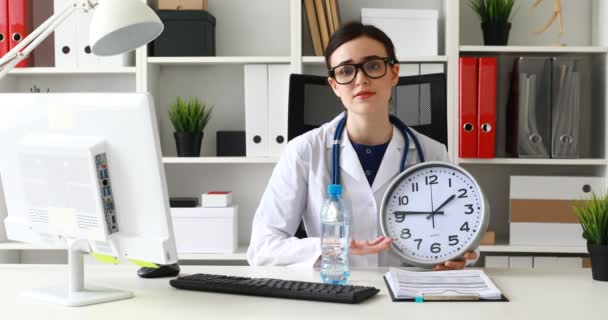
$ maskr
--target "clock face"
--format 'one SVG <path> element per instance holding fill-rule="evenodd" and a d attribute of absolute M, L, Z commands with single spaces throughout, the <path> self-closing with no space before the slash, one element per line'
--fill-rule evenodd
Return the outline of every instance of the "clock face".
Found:
<path fill-rule="evenodd" d="M 426 267 L 459 257 L 478 243 L 487 226 L 487 218 L 483 195 L 478 185 L 472 176 L 461 168 L 445 162 L 426 162 L 408 168 L 393 181 L 385 193 L 380 212 L 380 220 L 384 235 L 394 239 L 393 249 L 410 263 L 414 265 Z"/>

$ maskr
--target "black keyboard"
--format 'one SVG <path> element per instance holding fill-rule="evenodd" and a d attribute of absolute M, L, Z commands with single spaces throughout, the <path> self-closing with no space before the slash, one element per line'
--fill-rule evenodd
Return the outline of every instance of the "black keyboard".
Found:
<path fill-rule="evenodd" d="M 377 294 L 380 290 L 373 287 L 330 284 L 311 282 L 294 281 L 268 278 L 254 278 L 206 274 L 194 274 L 179 277 L 170 281 L 171 286 L 180 289 L 249 295 L 282 298 L 344 303 L 359 303 Z"/>

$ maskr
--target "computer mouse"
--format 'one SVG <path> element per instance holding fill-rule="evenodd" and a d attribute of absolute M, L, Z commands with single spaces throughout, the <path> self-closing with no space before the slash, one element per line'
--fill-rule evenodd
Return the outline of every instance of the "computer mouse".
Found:
<path fill-rule="evenodd" d="M 176 276 L 180 273 L 180 268 L 178 264 L 172 264 L 168 265 L 159 265 L 159 268 L 155 268 L 143 267 L 137 271 L 137 275 L 142 278 L 151 278 L 172 277 Z"/>

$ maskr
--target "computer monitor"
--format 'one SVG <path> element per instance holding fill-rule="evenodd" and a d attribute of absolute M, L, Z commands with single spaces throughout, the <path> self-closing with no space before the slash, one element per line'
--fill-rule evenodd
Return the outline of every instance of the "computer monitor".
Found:
<path fill-rule="evenodd" d="M 55 94 L 0 94 L 0 179 L 8 212 L 5 222 L 7 236 L 10 240 L 59 246 L 68 250 L 69 283 L 57 288 L 32 290 L 28 295 L 54 302 L 72 306 L 87 305 L 132 297 L 132 292 L 84 286 L 84 271 L 83 254 L 90 254 L 102 260 L 118 262 L 129 261 L 142 265 L 175 263 L 177 259 L 156 118 L 152 99 L 149 94 L 126 93 L 59 93 Z"/>

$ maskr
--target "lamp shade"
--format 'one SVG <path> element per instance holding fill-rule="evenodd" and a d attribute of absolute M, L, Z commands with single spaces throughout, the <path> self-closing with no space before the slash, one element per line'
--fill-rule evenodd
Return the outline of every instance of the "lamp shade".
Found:
<path fill-rule="evenodd" d="M 164 27 L 160 19 L 152 9 L 144 2 L 140 0 L 99 0 L 99 4 L 95 8 L 90 27 L 89 37 L 93 53 L 99 56 L 106 56 L 120 54 L 135 49 L 152 41 L 162 33 Z"/>

